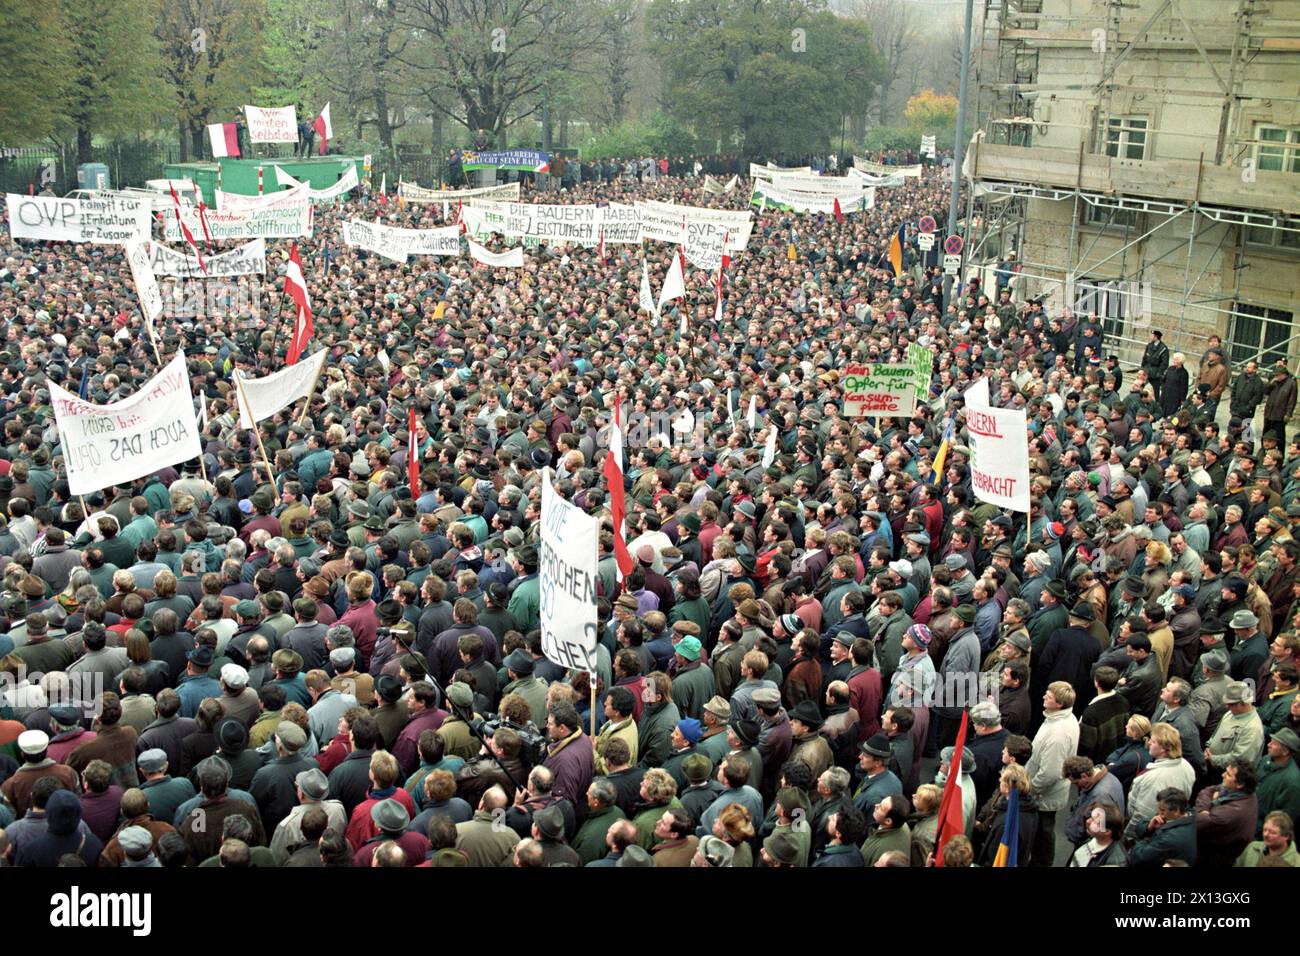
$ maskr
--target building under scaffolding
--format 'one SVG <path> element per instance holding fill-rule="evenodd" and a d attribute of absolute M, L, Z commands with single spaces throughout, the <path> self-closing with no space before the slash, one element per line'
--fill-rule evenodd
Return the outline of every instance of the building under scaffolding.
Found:
<path fill-rule="evenodd" d="M 1016 253 L 1022 290 L 1056 306 L 1098 313 L 1112 348 L 1128 361 L 1136 360 L 1153 327 L 1165 332 L 1165 342 L 1195 366 L 1209 334 L 1222 335 L 1233 361 L 1290 359 L 1300 353 L 1300 331 L 1293 328 L 1300 295 L 1300 0 L 983 0 L 983 31 L 976 57 L 977 115 L 980 130 L 965 167 L 975 180 L 968 214 L 968 263 L 988 266 Z"/>

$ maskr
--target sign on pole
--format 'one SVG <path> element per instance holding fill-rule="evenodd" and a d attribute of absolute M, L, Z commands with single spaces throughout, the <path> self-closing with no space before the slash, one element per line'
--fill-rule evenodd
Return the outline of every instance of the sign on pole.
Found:
<path fill-rule="evenodd" d="M 305 359 L 269 375 L 259 378 L 240 378 L 239 401 L 240 429 L 252 429 L 258 423 L 299 400 L 312 394 L 319 379 L 328 350 L 323 348 Z"/>
<path fill-rule="evenodd" d="M 135 394 L 107 406 L 87 403 L 53 382 L 49 382 L 50 395 L 64 455 L 70 492 L 75 495 L 89 493 L 117 484 L 126 483 L 171 465 L 201 456 L 202 449 L 184 353 L 180 352 Z"/>
<path fill-rule="evenodd" d="M 964 243 L 961 236 L 954 234 L 948 236 L 944 241 L 943 247 L 945 252 L 950 255 L 957 255 L 961 253 Z"/>
<path fill-rule="evenodd" d="M 543 652 L 548 660 L 567 668 L 595 673 L 597 634 L 596 586 L 599 522 L 555 493 L 548 469 L 543 476 L 541 518 L 541 546 L 539 555 L 540 625 Z"/>
<path fill-rule="evenodd" d="M 891 417 L 912 415 L 915 410 L 916 390 L 914 383 L 915 369 L 909 364 L 850 364 L 845 367 L 841 384 L 844 390 L 843 413 L 846 417 L 877 416 Z"/>
<path fill-rule="evenodd" d="M 1026 433 L 1027 418 L 1025 410 L 997 409 L 986 405 L 987 381 L 982 379 L 983 387 L 978 384 L 966 392 L 966 421 L 971 443 L 971 484 L 977 498 L 997 506 L 1028 513 L 1030 506 L 1028 443 Z"/>
<path fill-rule="evenodd" d="M 943 269 L 945 274 L 952 275 L 957 275 L 961 264 L 961 256 L 958 254 L 949 254 L 944 256 Z"/>
<path fill-rule="evenodd" d="M 933 233 L 920 232 L 917 237 L 918 248 L 922 251 L 929 251 L 934 247 L 935 237 Z"/>

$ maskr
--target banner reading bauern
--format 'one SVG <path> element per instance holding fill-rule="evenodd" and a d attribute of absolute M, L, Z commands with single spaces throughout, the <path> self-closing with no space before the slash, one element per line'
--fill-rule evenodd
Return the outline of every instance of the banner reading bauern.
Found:
<path fill-rule="evenodd" d="M 971 460 L 972 488 L 979 499 L 995 505 L 1026 513 L 1030 510 L 1030 485 L 1026 414 L 1024 410 L 996 409 L 987 405 L 987 380 L 982 379 L 983 389 L 979 383 L 966 392 L 966 422 L 972 450 Z"/>

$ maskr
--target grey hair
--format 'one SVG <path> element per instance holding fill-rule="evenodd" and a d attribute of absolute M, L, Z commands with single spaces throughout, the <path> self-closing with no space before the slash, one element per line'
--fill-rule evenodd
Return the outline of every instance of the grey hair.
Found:
<path fill-rule="evenodd" d="M 849 771 L 841 767 L 834 767 L 825 772 L 823 776 L 826 786 L 833 796 L 847 792 L 851 779 Z"/>
<path fill-rule="evenodd" d="M 325 634 L 325 638 L 333 648 L 355 647 L 355 638 L 352 629 L 347 625 L 337 624 L 328 628 Z"/>
<path fill-rule="evenodd" d="M 243 541 L 237 538 L 233 538 L 225 544 L 225 555 L 227 559 L 243 561 L 247 554 L 247 548 Z"/>
<path fill-rule="evenodd" d="M 983 727 L 995 727 L 1001 724 L 1001 715 L 999 707 L 990 701 L 981 701 L 970 708 L 970 718 L 972 722 Z"/>
<path fill-rule="evenodd" d="M 598 777 L 590 784 L 589 793 L 604 806 L 612 806 L 617 800 L 617 787 L 605 777 Z"/>
<path fill-rule="evenodd" d="M 1020 598 L 1014 598 L 1009 601 L 1007 606 L 1008 610 L 1014 609 L 1021 621 L 1027 621 L 1033 612 L 1028 602 Z"/>

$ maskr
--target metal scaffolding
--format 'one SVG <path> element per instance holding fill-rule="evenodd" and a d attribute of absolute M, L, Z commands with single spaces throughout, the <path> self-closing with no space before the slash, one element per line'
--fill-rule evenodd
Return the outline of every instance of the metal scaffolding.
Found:
<path fill-rule="evenodd" d="M 1235 164 L 1258 143 L 1243 134 L 1240 103 L 1265 99 L 1243 90 L 1247 64 L 1264 49 L 1295 50 L 1292 29 L 1271 37 L 1257 0 L 1222 0 L 1235 8 L 1232 31 L 1190 22 L 1180 0 L 1108 0 L 1092 13 L 1043 13 L 1044 0 L 984 0 L 976 72 L 976 118 L 988 144 L 1031 148 L 1036 126 L 1035 103 L 1039 96 L 1067 90 L 1095 93 L 1095 108 L 1085 125 L 1078 125 L 1080 181 L 1085 157 L 1105 152 L 1118 91 L 1145 90 L 1145 86 L 1124 83 L 1118 71 L 1135 54 L 1171 51 L 1192 55 L 1209 70 L 1201 89 L 1179 89 L 1180 96 L 1207 96 L 1221 101 L 1213 150 L 1207 146 L 1202 162 L 1218 167 Z M 1079 278 L 1104 272 L 1108 282 L 1146 284 L 1149 301 L 1168 306 L 1178 323 L 1171 347 L 1199 355 L 1183 320 L 1190 308 L 1204 315 L 1224 316 L 1228 334 L 1238 316 L 1257 318 L 1274 304 L 1254 301 L 1242 291 L 1242 272 L 1249 267 L 1248 229 L 1269 229 L 1273 237 L 1300 235 L 1300 217 L 1291 209 L 1269 210 L 1201 201 L 1199 183 L 1195 200 L 1105 193 L 1083 187 L 996 178 L 978 168 L 978 143 L 971 169 L 978 169 L 965 225 L 969 263 L 986 269 L 1012 249 L 1023 253 L 1032 201 L 1070 202 L 1069 241 L 1063 263 L 1019 260 L 1018 275 L 1041 283 L 1044 294 L 1064 293 Z M 1089 36 L 1098 59 L 1094 73 L 1063 86 L 1039 83 L 1040 54 L 1053 48 L 1085 47 Z M 1174 262 L 1182 256 L 1181 282 L 1153 283 L 1155 264 Z M 1182 239 L 1150 258 L 1144 244 L 1158 233 L 1164 238 L 1186 224 Z M 1223 294 L 1201 288 L 1211 263 L 1222 261 Z M 1107 336 L 1112 343 L 1139 352 L 1146 340 L 1122 334 Z M 1300 332 L 1280 344 L 1260 344 L 1258 355 L 1284 347 L 1289 353 Z M 1204 130 L 1167 129 L 1161 135 L 1207 137 Z M 1109 242 L 1104 257 L 1092 254 L 1103 238 Z"/>

